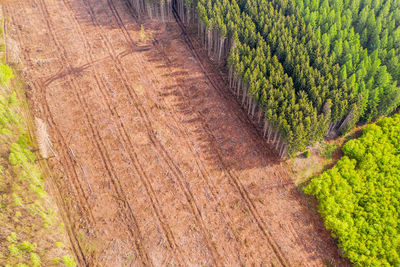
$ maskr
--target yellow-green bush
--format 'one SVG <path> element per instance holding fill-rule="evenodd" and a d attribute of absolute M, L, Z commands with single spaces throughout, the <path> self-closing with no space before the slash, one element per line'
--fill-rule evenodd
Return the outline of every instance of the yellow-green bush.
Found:
<path fill-rule="evenodd" d="M 344 155 L 334 167 L 311 181 L 309 185 L 305 187 L 305 192 L 316 196 L 319 202 L 318 208 L 325 222 L 326 227 L 332 231 L 333 236 L 338 238 L 339 245 L 347 257 L 358 266 L 400 266 L 400 133 L 400 113 L 390 118 L 384 118 L 376 124 L 364 128 L 363 134 L 360 138 L 351 140 L 342 147 Z"/>

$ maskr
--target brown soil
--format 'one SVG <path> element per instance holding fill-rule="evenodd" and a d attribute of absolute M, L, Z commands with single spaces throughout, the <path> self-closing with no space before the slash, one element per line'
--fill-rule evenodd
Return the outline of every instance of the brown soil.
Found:
<path fill-rule="evenodd" d="M 316 212 L 309 209 L 307 203 L 297 190 L 284 163 L 280 162 L 260 136 L 234 98 L 229 94 L 221 75 L 209 61 L 201 50 L 193 50 L 189 42 L 197 47 L 198 43 L 184 35 L 176 22 L 164 24 L 142 19 L 138 23 L 123 0 L 21 0 L 6 4 L 4 8 L 8 21 L 8 35 L 19 43 L 25 76 L 30 83 L 28 94 L 32 102 L 35 115 L 47 122 L 56 155 L 51 161 L 58 187 L 71 223 L 70 237 L 81 265 L 94 266 L 182 265 L 269 266 L 320 266 L 327 262 L 342 266 L 348 264 L 342 258 Z M 143 23 L 147 36 L 156 40 L 141 41 L 140 27 Z"/>

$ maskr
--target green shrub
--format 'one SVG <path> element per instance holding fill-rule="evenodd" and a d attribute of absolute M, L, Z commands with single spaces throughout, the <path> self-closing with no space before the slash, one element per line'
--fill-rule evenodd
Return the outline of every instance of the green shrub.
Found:
<path fill-rule="evenodd" d="M 16 211 L 14 216 L 13 219 L 15 222 L 19 222 L 19 219 L 22 215 L 20 211 Z"/>
<path fill-rule="evenodd" d="M 54 257 L 52 261 L 53 265 L 58 265 L 61 261 L 61 259 L 57 257 L 55 257 L 55 259 Z"/>
<path fill-rule="evenodd" d="M 59 248 L 64 248 L 65 247 L 63 243 L 61 242 L 55 242 L 55 246 Z"/>
<path fill-rule="evenodd" d="M 26 252 L 31 252 L 35 250 L 36 250 L 37 245 L 35 244 L 37 243 L 31 243 L 28 241 L 23 241 L 22 243 L 18 245 L 18 247 L 21 251 Z"/>
<path fill-rule="evenodd" d="M 20 249 L 14 244 L 10 244 L 12 245 L 8 246 L 8 250 L 9 250 L 11 256 L 18 257 L 21 255 L 22 255 L 22 253 Z"/>
<path fill-rule="evenodd" d="M 311 154 L 310 150 L 306 150 L 304 154 L 306 158 L 308 158 L 312 155 Z"/>
<path fill-rule="evenodd" d="M 18 164 L 19 163 L 18 160 L 17 156 L 13 153 L 10 153 L 9 158 L 9 163 L 14 166 Z"/>
<path fill-rule="evenodd" d="M 9 84 L 11 79 L 15 77 L 14 76 L 12 69 L 7 65 L 0 63 L 0 86 L 8 85 Z"/>
<path fill-rule="evenodd" d="M 77 265 L 72 257 L 68 255 L 67 255 L 63 256 L 63 257 L 62 261 L 66 267 L 73 267 L 77 266 Z"/>
<path fill-rule="evenodd" d="M 37 186 L 33 184 L 30 184 L 29 187 L 32 192 L 36 193 L 36 194 L 38 197 L 43 198 L 47 196 L 47 192 L 40 186 Z"/>
<path fill-rule="evenodd" d="M 49 199 L 42 200 L 47 194 L 44 188 L 44 178 L 39 164 L 35 162 L 35 154 L 32 150 L 32 145 L 27 127 L 29 123 L 29 114 L 21 103 L 17 92 L 25 86 L 21 80 L 15 80 L 7 90 L 0 90 L 0 192 L 0 226 L 13 231 L 7 237 L 3 236 L 3 246 L 7 251 L 0 251 L 0 266 L 11 267 L 39 267 L 43 264 L 50 265 L 52 257 L 61 255 L 47 254 L 48 248 L 62 233 L 62 229 L 52 228 L 46 231 L 42 228 L 52 225 L 55 220 L 55 215 L 53 211 L 47 208 Z M 2 59 L 0 59 L 0 87 L 5 88 L 14 76 L 12 69 L 8 66 L 1 63 Z M 72 257 L 64 257 L 63 262 L 59 257 L 56 263 L 64 266 L 76 266 Z M 37 249 L 36 240 L 42 247 Z M 37 251 L 44 252 L 39 257 Z M 57 250 L 57 253 L 64 253 L 63 250 Z M 4 47 L 0 43 L 0 50 Z M 14 91 L 8 94 L 8 90 Z M 31 241 L 23 241 L 25 238 Z"/>
<path fill-rule="evenodd" d="M 35 253 L 30 253 L 31 262 L 33 267 L 40 267 L 42 265 L 41 262 L 39 255 Z"/>
<path fill-rule="evenodd" d="M 8 242 L 13 243 L 17 243 L 18 239 L 17 238 L 17 234 L 14 232 L 12 232 L 6 239 Z"/>
<path fill-rule="evenodd" d="M 17 206 L 23 206 L 23 201 L 21 197 L 20 197 L 15 193 L 13 193 L 12 196 L 14 200 L 14 205 Z"/>
<path fill-rule="evenodd" d="M 18 105 L 19 103 L 17 96 L 15 92 L 14 92 L 12 93 L 11 93 L 8 99 L 8 104 L 11 106 Z"/>

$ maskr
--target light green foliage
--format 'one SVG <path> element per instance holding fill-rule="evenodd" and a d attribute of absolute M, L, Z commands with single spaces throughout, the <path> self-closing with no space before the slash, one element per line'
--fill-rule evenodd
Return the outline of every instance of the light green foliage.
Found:
<path fill-rule="evenodd" d="M 61 242 L 55 242 L 55 246 L 61 248 L 65 247 L 63 246 L 65 245 Z"/>
<path fill-rule="evenodd" d="M 38 267 L 42 265 L 41 262 L 39 255 L 36 253 L 30 253 L 31 262 L 33 267 Z"/>
<path fill-rule="evenodd" d="M 9 247 L 8 245 L 8 249 L 11 256 L 18 257 L 22 254 L 21 250 L 19 249 L 17 245 L 13 244 L 12 243 Z"/>
<path fill-rule="evenodd" d="M 145 33 L 144 25 L 141 25 L 140 36 L 141 41 L 144 42 L 147 40 L 146 31 Z"/>
<path fill-rule="evenodd" d="M 43 227 L 46 228 L 47 228 L 53 225 L 54 221 L 53 220 L 54 216 L 54 212 L 53 211 L 49 209 L 45 210 L 42 207 L 42 209 L 38 211 L 39 215 L 41 218 L 43 223 Z"/>
<path fill-rule="evenodd" d="M 17 206 L 23 206 L 23 201 L 21 197 L 20 197 L 15 193 L 13 193 L 12 196 L 14 200 L 14 205 Z"/>
<path fill-rule="evenodd" d="M 26 241 L 24 241 L 20 244 L 18 246 L 19 249 L 24 252 L 31 252 L 35 250 L 36 250 L 37 246 L 37 244 L 35 243 L 29 243 L 31 242 L 24 240 Z"/>
<path fill-rule="evenodd" d="M 15 222 L 18 222 L 20 217 L 22 216 L 22 213 L 20 211 L 16 211 L 13 219 Z"/>
<path fill-rule="evenodd" d="M 14 76 L 12 69 L 7 65 L 0 63 L 0 86 L 4 86 L 9 84 L 11 79 L 15 77 Z"/>
<path fill-rule="evenodd" d="M 304 188 L 305 192 L 316 196 L 319 202 L 318 208 L 325 222 L 326 226 L 339 241 L 339 245 L 350 260 L 358 266 L 400 266 L 400 128 L 400 115 L 398 114 L 390 118 L 384 118 L 375 125 L 371 125 L 364 129 L 363 134 L 360 138 L 348 141 L 343 147 L 344 155 L 334 167 L 311 181 L 309 185 Z"/>
<path fill-rule="evenodd" d="M 18 241 L 16 232 L 11 232 L 10 234 L 6 239 L 8 242 L 13 243 L 17 243 L 17 241 Z"/>
<path fill-rule="evenodd" d="M 58 265 L 61 261 L 61 259 L 57 257 L 55 259 L 54 257 L 52 261 L 53 265 Z"/>
<path fill-rule="evenodd" d="M 73 267 L 77 266 L 77 265 L 71 256 L 67 255 L 65 255 L 64 257 L 63 255 L 62 261 L 66 267 Z"/>
<path fill-rule="evenodd" d="M 312 155 L 311 154 L 310 150 L 306 150 L 304 154 L 306 158 L 308 158 Z"/>
<path fill-rule="evenodd" d="M 8 99 L 8 104 L 11 106 L 15 106 L 19 105 L 19 102 L 17 96 L 15 92 L 11 93 Z"/>

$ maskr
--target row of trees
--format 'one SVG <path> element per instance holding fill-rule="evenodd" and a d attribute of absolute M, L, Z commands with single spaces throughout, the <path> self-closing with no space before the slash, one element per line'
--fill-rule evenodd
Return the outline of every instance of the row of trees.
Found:
<path fill-rule="evenodd" d="M 150 4 L 162 7 L 168 5 L 175 8 L 182 20 L 189 24 L 197 25 L 200 40 L 207 49 L 209 56 L 220 61 L 227 61 L 231 88 L 248 109 L 250 115 L 264 121 L 264 136 L 273 141 L 277 150 L 282 155 L 295 152 L 333 132 L 343 132 L 349 130 L 358 122 L 370 122 L 395 109 L 400 103 L 399 89 L 397 85 L 398 75 L 382 65 L 379 51 L 368 51 L 360 40 L 359 30 L 368 26 L 361 27 L 361 19 L 353 17 L 368 5 L 355 1 L 311 0 L 298 0 L 294 1 L 280 0 L 183 0 L 145 2 L 144 0 L 132 0 L 139 8 Z M 376 11 L 380 18 L 386 13 L 391 14 L 389 21 L 395 21 L 395 25 L 388 29 L 392 36 L 388 43 L 395 47 L 397 43 L 393 27 L 397 28 L 396 4 L 389 1 L 389 13 Z M 382 9 L 382 4 L 369 4 L 376 8 Z"/>
<path fill-rule="evenodd" d="M 325 222 L 326 227 L 331 230 L 334 236 L 338 238 L 340 246 L 348 258 L 354 263 L 360 266 L 400 266 L 400 260 L 400 175 L 400 115 L 398 114 L 390 118 L 384 118 L 375 125 L 371 125 L 364 129 L 362 137 L 347 142 L 343 147 L 344 155 L 334 167 L 314 179 L 304 188 L 305 192 L 316 196 L 319 202 L 318 208 Z"/>

